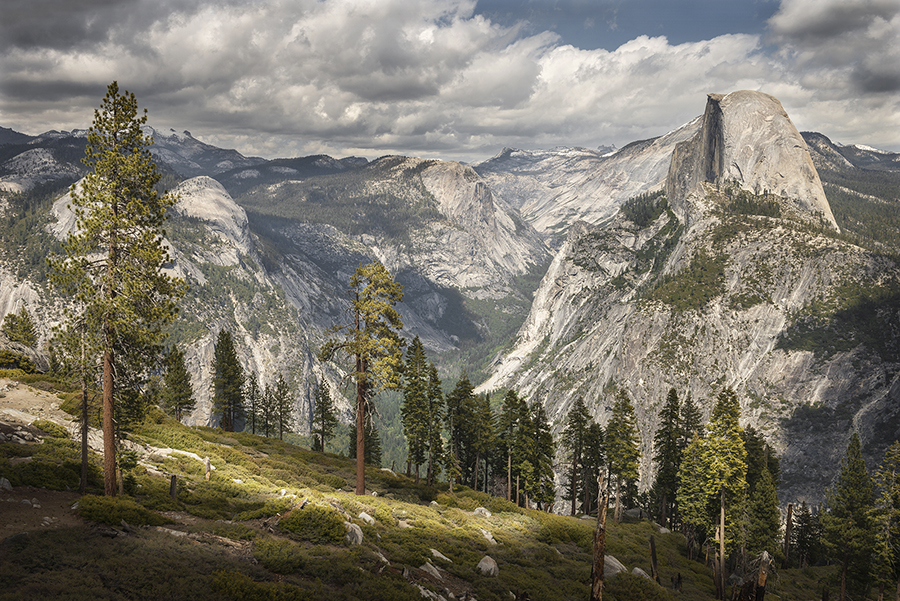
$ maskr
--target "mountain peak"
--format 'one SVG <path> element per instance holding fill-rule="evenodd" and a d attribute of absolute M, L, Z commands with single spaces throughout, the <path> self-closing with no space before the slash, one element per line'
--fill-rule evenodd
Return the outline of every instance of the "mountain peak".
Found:
<path fill-rule="evenodd" d="M 676 148 L 667 182 L 667 193 L 675 208 L 685 218 L 690 210 L 684 202 L 692 195 L 704 197 L 699 185 L 705 182 L 719 185 L 734 182 L 744 189 L 754 193 L 769 192 L 790 200 L 801 210 L 819 216 L 837 230 L 836 223 L 805 141 L 791 121 L 781 104 L 775 97 L 761 92 L 744 90 L 724 94 L 709 94 L 700 132 Z"/>

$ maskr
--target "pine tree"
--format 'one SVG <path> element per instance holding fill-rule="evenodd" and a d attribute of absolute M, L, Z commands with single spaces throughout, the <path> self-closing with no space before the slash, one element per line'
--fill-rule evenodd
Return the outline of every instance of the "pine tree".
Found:
<path fill-rule="evenodd" d="M 774 556 L 777 548 L 781 522 L 777 492 L 775 487 L 774 480 L 765 466 L 750 493 L 748 508 L 746 551 L 750 557 L 754 557 L 765 551 Z"/>
<path fill-rule="evenodd" d="M 469 448 L 471 441 L 471 426 L 474 419 L 475 407 L 474 387 L 464 371 L 451 393 L 446 396 L 446 421 L 449 440 L 448 445 L 448 453 L 451 457 L 450 467 L 458 466 L 460 472 L 459 477 L 464 478 L 475 467 L 468 462 Z"/>
<path fill-rule="evenodd" d="M 706 489 L 704 472 L 706 468 L 703 449 L 704 441 L 696 432 L 683 454 L 678 476 L 679 486 L 676 493 L 676 501 L 687 540 L 689 558 L 693 558 L 694 543 L 700 543 L 712 526 L 709 511 L 709 495 Z"/>
<path fill-rule="evenodd" d="M 587 443 L 588 430 L 591 420 L 582 397 L 578 397 L 574 403 L 567 416 L 561 443 L 563 447 L 569 454 L 569 462 L 568 477 L 569 487 L 567 499 L 571 501 L 571 515 L 577 515 L 577 503 L 579 487 L 579 477 L 582 473 L 584 468 L 583 461 L 584 450 Z"/>
<path fill-rule="evenodd" d="M 321 360 L 331 360 L 337 352 L 341 351 L 353 357 L 355 362 L 353 373 L 356 380 L 356 495 L 365 495 L 365 456 L 366 417 L 373 395 L 382 389 L 393 389 L 401 386 L 400 375 L 403 359 L 402 350 L 403 342 L 398 333 L 403 326 L 401 317 L 394 306 L 403 299 L 402 286 L 396 282 L 381 263 L 374 262 L 364 266 L 360 265 L 351 278 L 351 313 L 353 318 L 351 323 L 333 328 L 328 332 L 333 336 L 342 335 L 342 339 L 331 338 L 321 347 L 320 356 Z"/>
<path fill-rule="evenodd" d="M 407 441 L 408 455 L 407 476 L 410 476 L 410 463 L 416 467 L 416 483 L 419 478 L 419 467 L 426 462 L 429 438 L 428 433 L 428 365 L 423 344 L 417 335 L 407 349 L 407 354 L 404 372 L 403 401 L 401 412 L 404 435 Z"/>
<path fill-rule="evenodd" d="M 507 472 L 507 500 L 512 500 L 513 483 L 513 476 L 517 474 L 520 461 L 516 451 L 522 446 L 518 444 L 520 424 L 527 415 L 527 406 L 514 390 L 508 390 L 505 395 L 501 412 L 497 422 L 497 429 L 496 438 L 506 458 Z"/>
<path fill-rule="evenodd" d="M 291 432 L 293 428 L 293 399 L 291 395 L 291 389 L 280 373 L 272 390 L 274 410 L 275 408 L 275 418 L 279 435 L 279 439 L 283 441 L 283 435 L 285 431 Z"/>
<path fill-rule="evenodd" d="M 827 511 L 822 517 L 824 543 L 829 552 L 840 561 L 841 569 L 841 582 L 840 601 L 845 601 L 852 580 L 861 585 L 869 571 L 871 554 L 874 543 L 874 530 L 870 513 L 874 506 L 874 492 L 872 482 L 862 458 L 860 441 L 857 433 L 852 434 L 845 457 L 841 462 L 841 470 L 834 487 L 826 491 Z"/>
<path fill-rule="evenodd" d="M 477 490 L 480 479 L 484 479 L 484 487 L 487 492 L 487 486 L 489 463 L 489 455 L 494 443 L 494 433 L 495 429 L 494 416 L 490 406 L 490 398 L 486 395 L 474 396 L 473 417 L 470 428 L 470 447 L 474 454 L 475 466 L 472 478 L 473 488 Z M 482 463 L 484 467 L 481 470 Z"/>
<path fill-rule="evenodd" d="M 244 400 L 251 433 L 255 435 L 259 426 L 260 422 L 262 407 L 262 394 L 258 381 L 258 377 L 255 371 L 251 371 L 247 376 L 244 394 Z"/>
<path fill-rule="evenodd" d="M 881 587 L 890 586 L 895 590 L 895 599 L 900 599 L 900 441 L 895 441 L 886 451 L 883 462 L 875 474 L 875 485 L 881 492 L 876 504 L 874 519 L 876 528 L 874 574 Z"/>
<path fill-rule="evenodd" d="M 427 394 L 427 417 L 428 463 L 427 484 L 431 486 L 444 460 L 444 454 L 442 432 L 445 414 L 445 405 L 440 380 L 437 369 L 434 363 L 429 363 Z"/>
<path fill-rule="evenodd" d="M 660 523 L 665 525 L 667 518 L 674 520 L 674 513 L 673 509 L 678 482 L 677 476 L 681 461 L 682 447 L 681 408 L 676 389 L 670 388 L 663 408 L 659 416 L 660 424 L 654 436 L 654 454 L 653 458 L 657 465 L 656 478 L 653 489 L 659 500 L 660 514 Z"/>
<path fill-rule="evenodd" d="M 99 345 L 89 351 L 102 357 L 103 374 L 102 381 L 104 452 L 104 488 L 107 495 L 117 494 L 115 434 L 114 416 L 119 384 L 130 373 L 140 373 L 156 362 L 162 352 L 163 328 L 175 318 L 177 311 L 175 301 L 183 292 L 183 282 L 164 273 L 161 268 L 171 260 L 163 243 L 163 225 L 168 209 L 175 205 L 176 198 L 168 194 L 159 197 L 155 187 L 160 177 L 149 151 L 152 139 L 140 130 L 147 120 L 146 109 L 140 117 L 135 94 L 119 93 L 117 82 L 112 82 L 88 132 L 84 163 L 91 172 L 69 192 L 76 226 L 64 245 L 65 257 L 51 256 L 50 261 L 50 279 L 57 291 L 74 299 L 71 310 L 67 311 L 67 328 L 87 327 L 98 332 Z"/>
<path fill-rule="evenodd" d="M 316 388 L 314 397 L 313 420 L 313 430 L 312 434 L 314 438 L 313 450 L 325 452 L 327 440 L 333 436 L 336 427 L 338 423 L 333 402 L 328 388 L 325 381 L 321 379 Z"/>
<path fill-rule="evenodd" d="M 219 418 L 219 424 L 224 431 L 233 432 L 244 415 L 243 398 L 243 386 L 244 378 L 243 371 L 239 362 L 231 334 L 227 329 L 221 329 L 214 347 L 213 382 L 213 411 Z"/>
<path fill-rule="evenodd" d="M 167 355 L 165 361 L 166 372 L 164 378 L 164 387 L 161 393 L 161 399 L 164 409 L 172 414 L 177 421 L 181 421 L 184 415 L 193 411 L 195 404 L 190 376 L 185 363 L 184 354 L 174 345 Z"/>
<path fill-rule="evenodd" d="M 9 313 L 4 318 L 2 326 L 2 331 L 11 341 L 19 343 L 29 347 L 34 347 L 37 342 L 37 337 L 36 328 L 30 314 L 23 304 L 18 314 Z"/>
<path fill-rule="evenodd" d="M 266 383 L 263 388 L 263 392 L 260 399 L 260 408 L 258 418 L 258 428 L 266 438 L 270 436 L 270 432 L 274 432 L 277 421 L 276 412 L 277 414 L 277 408 L 274 396 L 274 390 L 270 383 Z"/>
<path fill-rule="evenodd" d="M 693 439 L 695 434 L 699 435 L 702 437 L 705 433 L 703 426 L 703 420 L 701 412 L 699 408 L 689 393 L 681 408 L 681 443 L 680 445 L 682 450 L 686 449 Z"/>
<path fill-rule="evenodd" d="M 581 493 L 584 499 L 584 513 L 593 513 L 596 504 L 595 500 L 599 498 L 600 492 L 597 479 L 606 461 L 605 440 L 605 434 L 602 427 L 592 420 L 589 425 L 582 460 Z"/>
<path fill-rule="evenodd" d="M 744 513 L 747 492 L 746 477 L 746 452 L 739 423 L 740 407 L 736 393 L 730 388 L 725 388 L 718 396 L 707 427 L 707 432 L 702 449 L 706 492 L 711 500 L 718 500 L 719 516 L 718 525 L 719 555 L 717 579 L 717 587 L 720 597 L 724 594 L 726 548 L 734 549 L 738 540 L 738 526 Z"/>
<path fill-rule="evenodd" d="M 551 431 L 548 417 L 542 403 L 538 402 L 532 408 L 531 414 L 533 439 L 529 456 L 530 462 L 533 468 L 532 481 L 529 486 L 531 498 L 543 508 L 551 506 L 555 499 L 555 488 L 553 464 L 553 458 L 556 452 L 556 447 Z"/>
<path fill-rule="evenodd" d="M 817 515 L 812 513 L 806 503 L 802 502 L 799 507 L 794 513 L 794 525 L 792 529 L 792 548 L 796 550 L 799 568 L 804 568 L 818 561 L 821 554 L 821 545 L 822 527 Z"/>
<path fill-rule="evenodd" d="M 627 394 L 622 388 L 617 391 L 610 419 L 607 425 L 606 436 L 606 449 L 610 472 L 616 479 L 616 496 L 617 500 L 615 518 L 617 522 L 622 520 L 623 500 L 622 486 L 628 481 L 636 481 L 639 476 L 639 460 L 641 455 L 634 408 Z"/>

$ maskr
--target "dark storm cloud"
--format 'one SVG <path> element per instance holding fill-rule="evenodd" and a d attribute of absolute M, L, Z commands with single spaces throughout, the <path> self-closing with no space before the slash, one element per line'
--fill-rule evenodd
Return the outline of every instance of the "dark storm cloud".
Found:
<path fill-rule="evenodd" d="M 257 155 L 410 153 L 476 160 L 507 146 L 538 148 L 559 145 L 595 146 L 657 136 L 701 114 L 707 93 L 756 88 L 779 97 L 799 126 L 878 145 L 898 123 L 895 69 L 887 43 L 899 28 L 881 4 L 867 12 L 869 18 L 852 22 L 838 44 L 825 44 L 809 31 L 829 31 L 835 20 L 827 10 L 811 30 L 800 17 L 809 12 L 808 0 L 784 0 L 769 27 L 780 53 L 771 53 L 756 34 L 729 34 L 675 43 L 666 37 L 634 34 L 612 49 L 580 47 L 565 37 L 570 18 L 542 21 L 542 11 L 527 12 L 528 22 L 509 11 L 495 22 L 472 0 L 164 0 L 80 1 L 14 0 L 0 27 L 0 125 L 29 133 L 86 127 L 110 80 L 135 93 L 157 127 L 189 130 L 206 141 Z M 861 89 L 879 92 L 879 103 L 859 97 Z M 611 27 L 596 10 L 593 29 Z M 589 1 L 567 0 L 558 6 L 589 7 Z M 538 6 L 536 0 L 512 4 Z"/>

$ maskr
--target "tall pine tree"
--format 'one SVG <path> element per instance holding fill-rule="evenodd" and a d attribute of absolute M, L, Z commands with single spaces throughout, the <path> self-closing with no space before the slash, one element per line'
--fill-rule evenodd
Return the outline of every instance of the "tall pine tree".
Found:
<path fill-rule="evenodd" d="M 356 388 L 356 495 L 365 495 L 365 462 L 367 458 L 374 460 L 374 453 L 366 453 L 365 448 L 368 427 L 374 428 L 374 423 L 366 417 L 375 412 L 369 407 L 375 394 L 381 390 L 398 388 L 401 384 L 401 376 L 403 357 L 402 348 L 404 343 L 398 333 L 403 327 L 401 316 L 394 306 L 403 299 L 402 287 L 380 262 L 374 262 L 364 266 L 360 265 L 351 278 L 351 323 L 333 328 L 328 332 L 332 336 L 320 349 L 320 360 L 331 360 L 338 351 L 353 357 Z M 380 448 L 378 460 L 380 464 Z"/>
<path fill-rule="evenodd" d="M 293 428 L 293 400 L 290 387 L 285 380 L 282 374 L 279 373 L 272 391 L 276 422 L 279 435 L 279 439 L 283 440 L 283 435 L 285 431 L 291 432 Z"/>
<path fill-rule="evenodd" d="M 214 348 L 213 381 L 213 411 L 218 417 L 221 428 L 225 431 L 234 431 L 238 424 L 244 418 L 243 395 L 243 386 L 244 378 L 243 371 L 239 362 L 230 331 L 223 329 L 219 332 Z"/>
<path fill-rule="evenodd" d="M 582 397 L 578 397 L 569 411 L 566 420 L 561 443 L 563 447 L 569 454 L 569 465 L 567 477 L 568 481 L 568 498 L 571 503 L 571 515 L 576 515 L 578 506 L 579 478 L 584 469 L 583 459 L 591 420 Z"/>
<path fill-rule="evenodd" d="M 401 410 L 403 429 L 408 449 L 407 477 L 410 475 L 410 466 L 414 464 L 416 483 L 419 479 L 419 467 L 426 462 L 429 442 L 428 431 L 428 384 L 429 370 L 425 351 L 420 339 L 417 335 L 407 349 L 404 373 L 403 394 L 404 399 Z"/>
<path fill-rule="evenodd" d="M 718 501 L 718 532 L 719 548 L 717 568 L 717 589 L 720 599 L 725 595 L 725 562 L 728 549 L 735 550 L 739 537 L 738 525 L 744 513 L 747 493 L 746 474 L 747 470 L 745 449 L 740 424 L 740 406 L 736 393 L 730 388 L 725 388 L 718 396 L 709 421 L 702 451 L 706 491 L 711 501 Z"/>
<path fill-rule="evenodd" d="M 428 461 L 427 482 L 429 486 L 433 484 L 439 470 L 444 461 L 444 452 L 442 434 L 445 412 L 445 406 L 441 381 L 436 366 L 430 362 L 428 372 L 427 401 L 427 441 Z"/>
<path fill-rule="evenodd" d="M 171 260 L 163 243 L 163 226 L 167 212 L 177 200 L 170 194 L 159 195 L 155 188 L 161 177 L 148 148 L 154 141 L 141 130 L 147 119 L 146 110 L 139 116 L 136 97 L 126 91 L 120 94 L 117 83 L 112 81 L 88 132 L 83 163 L 91 170 L 70 192 L 75 227 L 63 246 L 67 256 L 50 258 L 50 279 L 56 290 L 75 300 L 67 314 L 68 329 L 86 327 L 100 334 L 84 338 L 99 341 L 88 353 L 102 357 L 102 387 L 104 450 L 104 492 L 111 496 L 117 494 L 115 407 L 120 384 L 154 365 L 162 353 L 163 329 L 177 314 L 176 299 L 183 294 L 183 282 L 166 274 L 162 267 Z"/>
<path fill-rule="evenodd" d="M 193 411 L 195 404 L 190 376 L 185 363 L 184 354 L 174 345 L 167 354 L 165 361 L 166 372 L 164 378 L 164 387 L 161 393 L 161 399 L 164 409 L 172 414 L 177 421 L 181 421 L 184 415 Z"/>
<path fill-rule="evenodd" d="M 314 395 L 313 420 L 312 430 L 313 442 L 313 450 L 324 452 L 326 448 L 327 440 L 333 436 L 338 423 L 334 405 L 326 381 L 323 379 L 318 382 Z"/>
<path fill-rule="evenodd" d="M 855 585 L 862 586 L 869 571 L 874 539 L 874 531 L 871 514 L 874 504 L 874 491 L 872 482 L 861 454 L 861 445 L 857 433 L 852 434 L 845 457 L 841 462 L 841 470 L 833 489 L 826 491 L 827 510 L 822 517 L 824 542 L 830 554 L 837 559 L 841 567 L 841 578 L 840 601 L 847 599 L 847 590 Z"/>
<path fill-rule="evenodd" d="M 874 516 L 876 531 L 875 559 L 873 572 L 877 581 L 882 589 L 889 585 L 895 592 L 895 599 L 900 599 L 900 441 L 895 441 L 887 450 L 883 461 L 874 478 L 877 489 L 881 491 L 877 501 Z"/>
<path fill-rule="evenodd" d="M 610 472 L 616 478 L 616 506 L 615 517 L 616 521 L 621 521 L 624 505 L 623 484 L 636 481 L 639 477 L 640 443 L 636 423 L 634 408 L 626 392 L 620 388 L 617 392 L 610 419 L 607 425 L 606 436 L 606 449 Z"/>
<path fill-rule="evenodd" d="M 674 513 L 675 497 L 678 485 L 677 475 L 680 467 L 682 448 L 681 408 L 676 390 L 672 387 L 667 395 L 665 403 L 659 417 L 660 424 L 654 436 L 654 454 L 653 458 L 657 465 L 657 473 L 653 489 L 659 503 L 659 515 L 660 523 L 665 525 L 668 519 L 674 520 Z"/>

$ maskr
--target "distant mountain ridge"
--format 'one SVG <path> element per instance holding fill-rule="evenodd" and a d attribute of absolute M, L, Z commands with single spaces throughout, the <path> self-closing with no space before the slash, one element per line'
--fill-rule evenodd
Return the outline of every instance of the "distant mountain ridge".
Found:
<path fill-rule="evenodd" d="M 166 229 L 175 259 L 173 269 L 192 284 L 172 339 L 184 345 L 200 403 L 189 423 L 210 424 L 209 391 L 212 345 L 220 327 L 232 329 L 242 361 L 269 382 L 279 373 L 297 385 L 296 415 L 300 431 L 308 429 L 314 381 L 324 378 L 341 403 L 341 373 L 314 356 L 325 329 L 347 319 L 347 281 L 359 263 L 381 260 L 404 286 L 404 336 L 419 335 L 450 379 L 465 369 L 487 389 L 518 388 L 528 399 L 546 402 L 557 432 L 573 399 L 581 394 L 602 423 L 608 415 L 606 400 L 613 386 L 624 386 L 636 401 L 644 448 L 643 480 L 650 479 L 649 448 L 659 404 L 670 386 L 706 404 L 724 384 L 738 388 L 745 424 L 756 426 L 783 455 L 787 498 L 812 500 L 831 475 L 851 429 L 860 433 L 870 458 L 888 438 L 900 436 L 899 325 L 896 218 L 900 199 L 900 155 L 857 146 L 840 146 L 819 133 L 798 134 L 776 99 L 754 91 L 710 96 L 707 114 L 669 133 L 613 151 L 570 148 L 530 151 L 508 149 L 477 165 L 399 157 L 333 159 L 325 156 L 264 160 L 207 145 L 185 134 L 154 132 L 157 161 L 181 199 Z M 44 193 L 76 181 L 83 173 L 84 130 L 23 138 L 1 131 L 0 153 L 0 190 Z M 0 266 L 0 308 L 15 312 L 23 303 L 39 319 L 44 341 L 60 307 L 41 280 L 23 269 L 15 250 L 5 249 Z M 57 202 L 47 225 L 63 234 L 64 200 Z M 13 197 L 0 193 L 0 212 L 9 217 Z"/>

